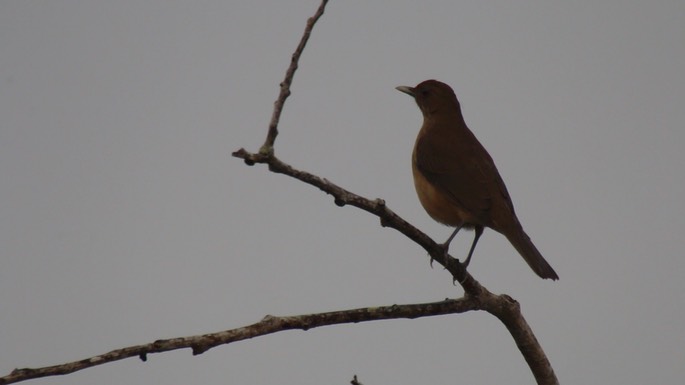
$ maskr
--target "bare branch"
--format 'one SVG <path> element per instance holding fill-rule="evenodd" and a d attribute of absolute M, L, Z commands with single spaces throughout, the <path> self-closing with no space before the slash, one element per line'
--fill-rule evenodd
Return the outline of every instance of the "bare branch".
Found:
<path fill-rule="evenodd" d="M 519 303 L 507 295 L 494 295 L 478 283 L 462 266 L 456 259 L 443 253 L 443 249 L 425 234 L 390 210 L 382 199 L 370 200 L 353 193 L 332 183 L 324 178 L 296 169 L 282 162 L 272 154 L 266 155 L 250 153 L 243 149 L 233 152 L 233 156 L 244 159 L 246 164 L 265 163 L 269 165 L 270 171 L 287 175 L 314 186 L 333 196 L 335 202 L 338 206 L 351 205 L 378 216 L 381 220 L 381 226 L 394 228 L 413 240 L 427 250 L 431 257 L 452 274 L 454 280 L 459 282 L 465 290 L 465 298 L 478 302 L 480 308 L 497 317 L 506 326 L 536 379 L 538 384 L 558 384 L 553 370 L 543 350 L 520 311 Z"/>
<path fill-rule="evenodd" d="M 273 146 L 278 133 L 278 126 L 281 114 L 285 101 L 290 95 L 290 87 L 296 70 L 297 70 L 300 57 L 306 45 L 315 24 L 324 12 L 328 0 L 322 0 L 321 4 L 314 15 L 308 19 L 304 33 L 295 51 L 292 56 L 290 65 L 286 72 L 284 80 L 280 85 L 280 92 L 278 97 L 274 104 L 274 108 L 267 135 L 265 142 L 259 150 L 260 154 L 272 154 L 274 150 Z"/>
<path fill-rule="evenodd" d="M 296 329 L 304 330 L 329 325 L 401 318 L 416 318 L 478 310 L 484 310 L 494 315 L 504 323 L 530 367 L 538 384 L 558 384 L 551 366 L 531 329 L 521 314 L 519 304 L 507 295 L 494 295 L 482 286 L 452 257 L 445 254 L 439 245 L 422 232 L 390 210 L 382 199 L 370 200 L 351 192 L 315 175 L 294 168 L 275 157 L 273 147 L 278 131 L 278 124 L 285 101 L 290 94 L 290 87 L 300 58 L 314 25 L 324 12 L 328 0 L 323 0 L 315 13 L 308 21 L 301 40 L 293 55 L 284 80 L 280 85 L 280 94 L 274 105 L 274 110 L 265 142 L 257 153 L 250 153 L 243 149 L 234 152 L 233 156 L 243 159 L 246 164 L 266 163 L 272 172 L 284 174 L 314 186 L 333 196 L 337 206 L 351 205 L 378 216 L 382 226 L 394 228 L 424 248 L 431 257 L 447 269 L 465 290 L 465 298 L 425 304 L 398 305 L 286 317 L 267 316 L 260 322 L 241 328 L 203 335 L 160 340 L 147 344 L 118 349 L 104 354 L 81 360 L 49 367 L 16 369 L 10 374 L 0 378 L 0 385 L 49 376 L 69 374 L 80 370 L 131 357 L 138 357 L 145 362 L 149 354 L 191 348 L 194 355 L 199 355 L 214 347 L 281 331 Z"/>
<path fill-rule="evenodd" d="M 558 385 L 558 381 L 555 375 L 554 371 L 541 346 L 537 340 L 532 330 L 520 311 L 520 306 L 518 302 L 512 298 L 506 295 L 497 295 L 495 300 L 491 302 L 481 301 L 484 310 L 491 314 L 495 315 L 506 327 L 512 336 L 516 344 L 530 368 L 538 384 L 543 384 Z"/>
<path fill-rule="evenodd" d="M 218 346 L 287 330 L 299 329 L 304 331 L 319 327 L 340 324 L 404 318 L 413 319 L 439 315 L 460 313 L 479 309 L 479 303 L 472 299 L 462 298 L 431 303 L 398 305 L 352 309 L 348 310 L 293 316 L 266 316 L 259 322 L 243 327 L 209 334 L 160 340 L 151 343 L 114 350 L 107 353 L 77 361 L 48 367 L 15 369 L 11 374 L 0 378 L 0 385 L 9 384 L 43 377 L 69 374 L 84 369 L 132 357 L 138 357 L 145 362 L 150 354 L 188 348 L 192 349 L 193 355 L 198 355 Z"/>
<path fill-rule="evenodd" d="M 231 155 L 243 159 L 247 164 L 264 163 L 268 164 L 270 171 L 287 175 L 314 186 L 334 197 L 335 204 L 341 207 L 348 204 L 359 208 L 380 217 L 382 226 L 394 228 L 424 248 L 429 254 L 432 260 L 436 261 L 452 273 L 453 279 L 459 282 L 468 294 L 478 296 L 482 288 L 478 282 L 469 274 L 455 258 L 445 254 L 443 248 L 424 233 L 399 216 L 386 206 L 385 202 L 381 199 L 370 200 L 349 191 L 325 179 L 304 171 L 299 170 L 281 161 L 274 154 L 266 155 L 248 152 L 244 149 L 240 149 Z"/>

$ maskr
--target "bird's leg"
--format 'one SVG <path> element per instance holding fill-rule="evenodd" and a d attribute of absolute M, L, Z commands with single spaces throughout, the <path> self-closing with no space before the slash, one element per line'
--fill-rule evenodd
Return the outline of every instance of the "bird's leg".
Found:
<path fill-rule="evenodd" d="M 464 225 L 462 224 L 456 227 L 456 228 L 446 241 L 441 245 L 441 248 L 442 246 L 445 257 L 448 254 L 449 246 L 451 242 L 456 235 L 461 229 Z"/>
<path fill-rule="evenodd" d="M 441 245 L 440 244 L 440 248 L 442 248 L 442 253 L 447 259 L 447 255 L 450 249 L 450 243 L 454 237 L 459 231 L 464 226 L 463 222 L 461 225 L 457 226 L 457 227 L 452 233 L 448 239 Z M 431 267 L 433 267 L 433 258 L 431 255 Z"/>
<path fill-rule="evenodd" d="M 463 226 L 463 224 L 458 226 L 457 226 L 453 232 L 443 245 L 443 247 L 447 250 L 449 247 L 449 245 L 453 239 Z"/>
<path fill-rule="evenodd" d="M 475 226 L 474 230 L 475 234 L 473 242 L 466 260 L 464 262 L 462 267 L 466 268 L 470 262 L 472 256 L 475 249 L 477 243 L 484 230 L 484 226 Z"/>
<path fill-rule="evenodd" d="M 447 240 L 442 244 L 440 246 L 443 250 L 443 254 L 446 258 L 447 257 L 449 248 L 449 244 L 450 244 L 452 240 L 463 226 L 463 224 L 456 227 L 456 228 Z M 432 256 L 430 256 L 430 264 L 431 268 L 433 266 L 433 262 L 434 260 Z"/>

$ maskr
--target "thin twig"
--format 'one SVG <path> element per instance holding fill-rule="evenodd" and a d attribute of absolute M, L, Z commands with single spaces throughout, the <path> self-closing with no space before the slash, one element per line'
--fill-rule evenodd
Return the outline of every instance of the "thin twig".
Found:
<path fill-rule="evenodd" d="M 285 101 L 290 95 L 290 89 L 295 72 L 298 67 L 299 60 L 310 36 L 313 28 L 319 18 L 323 15 L 328 0 L 322 0 L 321 4 L 314 15 L 307 20 L 306 26 L 302 37 L 296 49 L 292 55 L 290 66 L 288 68 L 284 80 L 280 85 L 280 92 L 278 97 L 274 104 L 274 108 L 266 139 L 259 151 L 263 155 L 273 154 L 274 148 L 273 148 L 275 140 L 278 134 L 278 126 L 281 114 Z"/>
<path fill-rule="evenodd" d="M 431 303 L 398 305 L 362 308 L 322 313 L 293 316 L 266 316 L 261 321 L 244 327 L 208 334 L 159 340 L 151 343 L 114 350 L 107 353 L 77 361 L 48 367 L 15 369 L 11 374 L 0 378 L 0 385 L 9 384 L 43 377 L 69 374 L 81 370 L 132 357 L 138 357 L 145 362 L 150 354 L 188 348 L 192 349 L 193 355 L 199 355 L 217 346 L 283 331 L 296 329 L 305 330 L 331 325 L 393 319 L 413 319 L 439 315 L 460 313 L 479 309 L 480 304 L 472 299 L 462 298 Z"/>

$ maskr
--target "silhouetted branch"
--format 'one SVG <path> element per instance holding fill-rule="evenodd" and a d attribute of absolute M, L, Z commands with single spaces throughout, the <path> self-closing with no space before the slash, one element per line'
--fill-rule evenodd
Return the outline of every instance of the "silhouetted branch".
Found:
<path fill-rule="evenodd" d="M 292 56 L 290 65 L 286 72 L 284 80 L 280 85 L 280 92 L 278 98 L 274 104 L 274 108 L 268 131 L 267 137 L 259 152 L 262 154 L 272 154 L 275 140 L 278 133 L 278 126 L 283 106 L 290 93 L 290 87 L 296 70 L 297 70 L 300 57 L 310 36 L 314 25 L 323 14 L 328 0 L 322 0 L 321 4 L 314 15 L 308 19 L 304 33 L 295 51 Z"/>
<path fill-rule="evenodd" d="M 325 179 L 304 171 L 298 170 L 282 162 L 272 154 L 267 155 L 250 153 L 242 148 L 232 154 L 244 160 L 246 164 L 251 165 L 258 163 L 268 164 L 270 171 L 287 175 L 314 186 L 333 196 L 336 204 L 341 207 L 347 204 L 354 206 L 378 216 L 382 226 L 396 229 L 428 251 L 431 259 L 436 261 L 452 274 L 453 279 L 461 284 L 465 291 L 465 299 L 472 300 L 479 304 L 478 308 L 496 316 L 506 326 L 529 366 L 538 384 L 546 384 L 553 385 L 558 383 L 553 370 L 534 334 L 521 313 L 518 302 L 506 295 L 494 295 L 486 289 L 467 272 L 457 260 L 450 256 L 444 254 L 443 249 L 439 245 L 418 229 L 400 217 L 387 207 L 382 199 L 370 200 L 349 191 Z"/>
<path fill-rule="evenodd" d="M 398 305 L 363 308 L 295 316 L 267 316 L 257 323 L 240 328 L 202 335 L 159 340 L 151 343 L 123 348 L 81 360 L 49 367 L 16 369 L 10 374 L 0 378 L 0 385 L 15 383 L 22 381 L 44 377 L 69 374 L 84 369 L 132 357 L 138 357 L 145 362 L 149 354 L 191 348 L 193 355 L 198 355 L 218 346 L 287 330 L 307 330 L 319 327 L 339 324 L 364 322 L 380 320 L 408 318 L 412 319 L 439 315 L 459 313 L 478 309 L 478 302 L 465 298 L 430 303 Z"/>
<path fill-rule="evenodd" d="M 243 159 L 248 164 L 263 163 L 268 164 L 270 171 L 287 175 L 314 186 L 332 196 L 336 205 L 341 206 L 350 205 L 362 209 L 379 217 L 382 226 L 396 229 L 421 246 L 428 252 L 431 258 L 446 268 L 452 275 L 455 281 L 459 282 L 468 294 L 475 295 L 479 294 L 481 287 L 456 259 L 444 253 L 444 249 L 425 234 L 388 208 L 382 199 L 371 200 L 351 192 L 325 179 L 307 172 L 296 169 L 280 160 L 273 154 L 250 153 L 243 149 L 239 149 L 231 155 Z"/>
<path fill-rule="evenodd" d="M 316 12 L 308 21 L 302 38 L 293 55 L 284 80 L 280 85 L 280 94 L 275 104 L 266 139 L 258 153 L 251 153 L 243 149 L 234 152 L 233 156 L 243 159 L 248 166 L 260 163 L 267 164 L 272 172 L 284 174 L 316 187 L 333 196 L 337 206 L 351 205 L 378 216 L 382 226 L 394 228 L 424 248 L 434 260 L 446 268 L 465 290 L 465 297 L 458 299 L 425 304 L 403 305 L 356 309 L 298 316 L 280 317 L 268 316 L 258 323 L 241 328 L 203 335 L 160 340 L 147 344 L 128 347 L 78 361 L 48 367 L 16 369 L 10 374 L 0 378 L 0 385 L 49 376 L 62 375 L 132 357 L 138 357 L 145 362 L 149 354 L 188 348 L 196 355 L 201 354 L 214 347 L 281 331 L 296 329 L 304 330 L 329 325 L 401 318 L 417 318 L 477 310 L 484 310 L 500 319 L 508 329 L 532 371 L 538 384 L 558 384 L 551 366 L 528 324 L 521 314 L 519 304 L 508 295 L 494 295 L 482 286 L 452 257 L 444 253 L 442 248 L 425 234 L 390 210 L 382 199 L 370 200 L 349 191 L 321 177 L 296 169 L 276 158 L 273 148 L 278 131 L 278 124 L 285 101 L 290 94 L 290 87 L 300 58 L 314 25 L 324 11 L 327 1 L 323 0 Z"/>

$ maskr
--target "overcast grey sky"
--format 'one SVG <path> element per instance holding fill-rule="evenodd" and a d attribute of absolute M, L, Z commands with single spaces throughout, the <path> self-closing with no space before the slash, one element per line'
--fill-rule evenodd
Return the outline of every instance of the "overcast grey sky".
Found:
<path fill-rule="evenodd" d="M 304 27 L 319 1 L 4 1 L 0 5 L 0 375 L 19 367 L 58 364 L 134 344 L 237 327 L 257 321 L 267 314 L 288 315 L 369 306 L 432 301 L 463 294 L 443 269 L 430 267 L 424 251 L 392 229 L 381 228 L 376 218 L 351 207 L 339 208 L 322 192 L 259 166 L 247 167 L 229 154 L 242 146 L 254 151 L 262 143 L 280 82 Z M 450 84 L 459 96 L 467 123 L 492 155 L 509 189 L 524 227 L 561 278 L 557 283 L 538 279 L 502 235 L 486 230 L 469 269 L 490 290 L 516 297 L 563 384 L 676 384 L 685 377 L 685 203 L 685 105 L 685 1 L 398 1 L 392 2 L 332 1 L 312 34 L 283 114 L 275 152 L 285 162 L 315 173 L 364 196 L 385 199 L 389 207 L 440 242 L 452 231 L 432 221 L 420 206 L 411 181 L 410 152 L 422 118 L 413 101 L 393 88 L 435 78 Z M 32 381 L 37 384 L 345 384 L 356 374 L 364 384 L 531 384 L 531 374 L 504 327 L 488 314 L 473 313 L 431 319 L 391 321 L 280 333 L 215 349 L 194 358 L 188 350 L 150 356 L 147 363 L 132 359 L 63 377 Z M 473 233 L 459 235 L 451 249 L 458 257 L 467 251 Z"/>

